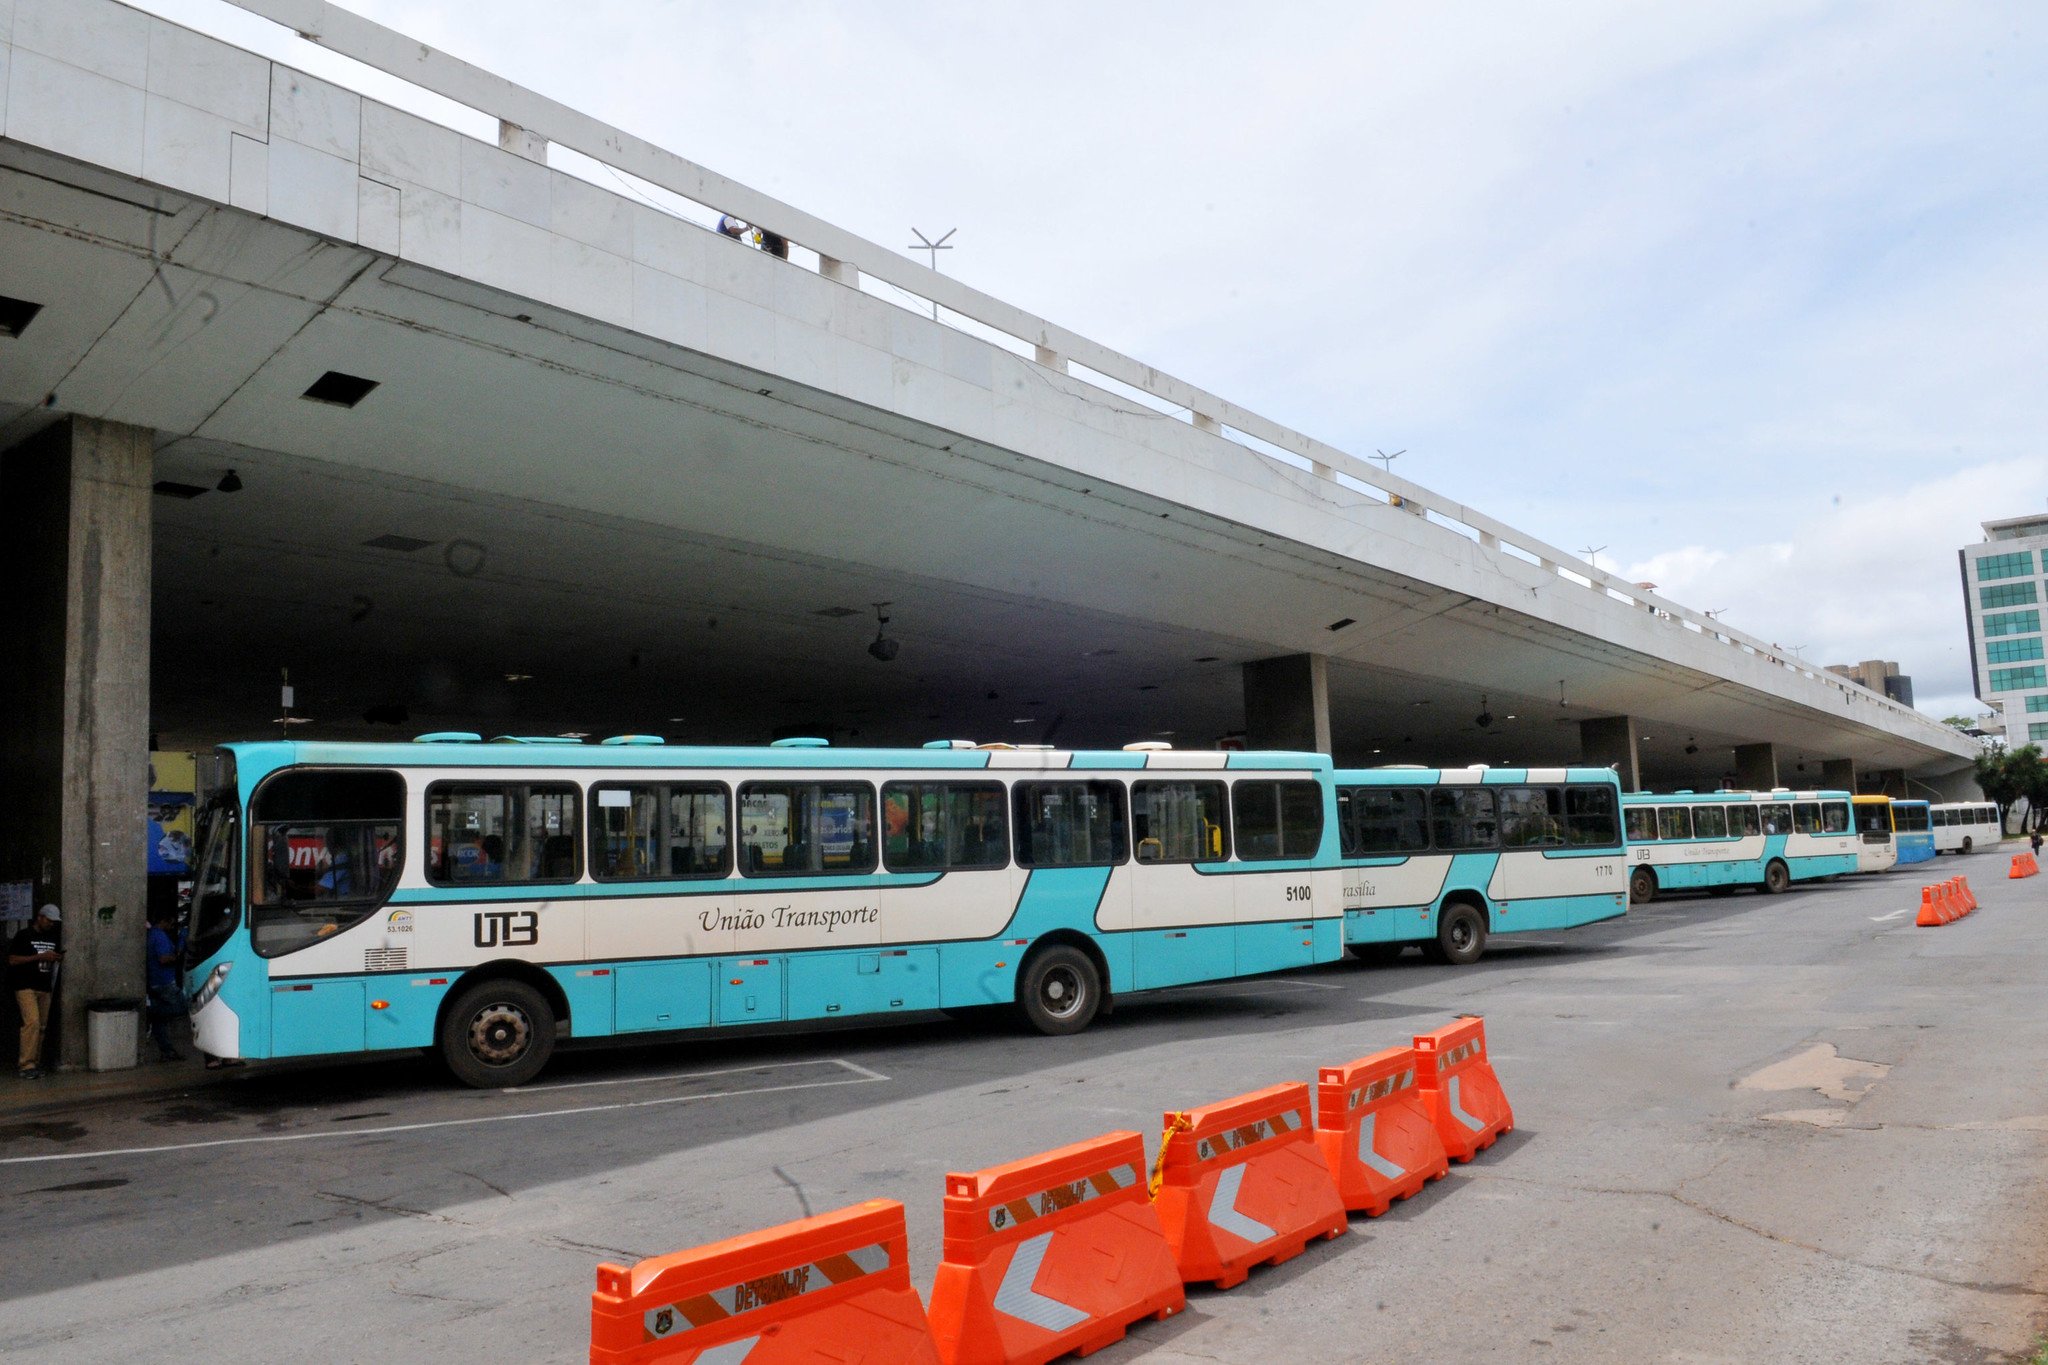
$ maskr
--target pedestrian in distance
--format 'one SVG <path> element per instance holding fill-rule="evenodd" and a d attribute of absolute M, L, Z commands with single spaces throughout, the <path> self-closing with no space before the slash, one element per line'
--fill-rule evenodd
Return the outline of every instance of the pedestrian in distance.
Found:
<path fill-rule="evenodd" d="M 58 966 L 63 957 L 60 934 L 61 910 L 52 903 L 41 906 L 31 923 L 16 934 L 9 944 L 7 978 L 21 1017 L 17 1075 L 22 1079 L 38 1079 L 42 1074 L 40 1062 L 43 1043 L 48 1026 Z"/>
<path fill-rule="evenodd" d="M 184 1061 L 169 1034 L 171 1021 L 187 1014 L 185 998 L 179 983 L 177 964 L 182 950 L 182 936 L 175 932 L 175 911 L 165 910 L 148 926 L 146 943 L 147 967 L 147 1013 L 150 1037 L 163 1061 Z"/>

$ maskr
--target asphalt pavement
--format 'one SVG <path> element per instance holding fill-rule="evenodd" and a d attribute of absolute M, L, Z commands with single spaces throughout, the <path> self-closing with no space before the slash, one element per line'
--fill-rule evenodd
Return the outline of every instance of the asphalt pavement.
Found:
<path fill-rule="evenodd" d="M 1477 967 L 1334 965 L 1294 974 L 1134 997 L 1078 1038 L 1030 1037 L 997 1016 L 564 1052 L 537 1084 L 518 1091 L 458 1091 L 421 1059 L 148 1079 L 149 1093 L 53 1089 L 0 1104 L 0 1204 L 7 1216 L 0 1354 L 31 1361 L 567 1361 L 585 1358 L 595 1264 L 664 1253 L 879 1195 L 905 1201 L 919 1289 L 938 1259 L 943 1176 L 1130 1127 L 1156 1152 L 1161 1116 L 1388 1047 L 1465 1012 L 1481 1013 L 1518 1129 L 1415 1199 L 1229 1291 L 1193 1290 L 1187 1311 L 1093 1357 L 1102 1362 L 1546 1360 L 1891 1362 L 2025 1360 L 2048 1315 L 2048 1085 L 2041 985 L 2048 970 L 2048 877 L 2007 882 L 2004 860 L 1983 855 L 1935 867 L 1970 874 L 1984 909 L 1940 930 L 1914 928 L 1919 868 L 1767 896 L 1665 898 L 1603 927 L 1496 942 Z"/>

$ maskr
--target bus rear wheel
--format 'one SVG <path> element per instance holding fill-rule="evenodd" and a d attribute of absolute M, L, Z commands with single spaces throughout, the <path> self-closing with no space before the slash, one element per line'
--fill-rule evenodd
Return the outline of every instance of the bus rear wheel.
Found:
<path fill-rule="evenodd" d="M 521 1086 L 534 1078 L 550 1059 L 556 1040 L 556 1021 L 553 1009 L 538 989 L 512 978 L 483 981 L 461 992 L 443 1015 L 437 1042 L 441 1059 L 458 1080 L 474 1088 L 503 1088 Z"/>
<path fill-rule="evenodd" d="M 1767 865 L 1762 887 L 1763 893 L 1774 895 L 1784 892 L 1790 885 L 1789 871 L 1783 862 L 1774 860 Z"/>
<path fill-rule="evenodd" d="M 1656 875 L 1646 866 L 1639 866 L 1632 871 L 1629 880 L 1629 898 L 1632 904 L 1646 904 L 1654 900 L 1658 890 Z"/>
<path fill-rule="evenodd" d="M 1435 940 L 1428 946 L 1432 956 L 1441 962 L 1451 965 L 1468 965 L 1478 960 L 1484 952 L 1487 935 L 1484 915 L 1470 903 L 1458 902 L 1444 906 L 1439 913 L 1439 928 Z"/>
<path fill-rule="evenodd" d="M 1053 944 L 1033 954 L 1018 975 L 1017 1004 L 1026 1022 L 1036 1031 L 1051 1036 L 1071 1035 L 1087 1028 L 1101 1008 L 1104 991 L 1100 972 L 1091 958 L 1081 950 L 1065 944 Z"/>

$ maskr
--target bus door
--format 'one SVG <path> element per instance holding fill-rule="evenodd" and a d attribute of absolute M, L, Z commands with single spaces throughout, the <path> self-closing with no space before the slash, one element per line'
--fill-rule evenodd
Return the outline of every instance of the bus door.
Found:
<path fill-rule="evenodd" d="M 1236 970 L 1236 896 L 1241 870 L 1230 865 L 1226 784 L 1216 777 L 1135 779 L 1130 788 L 1133 856 L 1126 877 L 1133 952 L 1132 971 L 1136 987 L 1146 989 L 1231 976 Z"/>

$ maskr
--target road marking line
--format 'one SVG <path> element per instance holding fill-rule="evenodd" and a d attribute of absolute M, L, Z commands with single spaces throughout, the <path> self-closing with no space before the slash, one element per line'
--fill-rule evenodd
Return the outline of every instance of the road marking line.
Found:
<path fill-rule="evenodd" d="M 500 1088 L 497 1093 L 510 1095 L 547 1093 L 555 1091 L 637 1084 L 650 1084 L 673 1080 L 696 1079 L 780 1069 L 834 1065 L 868 1076 L 874 1073 L 847 1061 L 836 1059 L 810 1059 L 646 1076 L 625 1077 Z"/>
<path fill-rule="evenodd" d="M 818 1064 L 833 1064 L 860 1074 L 841 1079 L 747 1088 L 556 1109 L 382 1126 L 289 1134 L 268 1134 L 154 1146 L 0 1158 L 0 1166 L 25 1165 L 171 1153 L 240 1145 L 363 1137 L 517 1121 L 578 1116 L 744 1096 L 873 1083 L 890 1078 L 839 1059 L 822 1059 Z"/>

